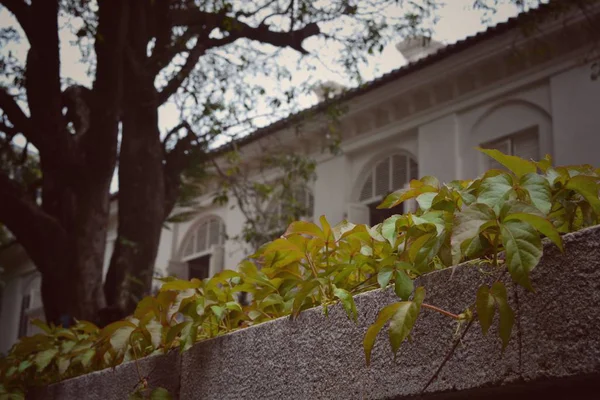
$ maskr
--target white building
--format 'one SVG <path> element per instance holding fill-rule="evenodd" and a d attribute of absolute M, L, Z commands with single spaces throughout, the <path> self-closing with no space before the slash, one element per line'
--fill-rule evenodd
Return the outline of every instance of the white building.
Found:
<path fill-rule="evenodd" d="M 296 135 L 294 125 L 307 115 L 303 113 L 257 131 L 239 142 L 244 154 L 249 157 L 275 139 L 313 156 L 317 162 L 317 178 L 312 188 L 315 216 L 325 215 L 333 225 L 346 218 L 355 223 L 376 223 L 381 216 L 373 207 L 389 191 L 401 188 L 409 179 L 432 174 L 444 181 L 473 178 L 493 165 L 473 148 L 477 146 L 495 147 L 505 152 L 537 159 L 549 153 L 557 165 L 588 163 L 600 167 L 600 83 L 597 45 L 600 38 L 591 36 L 591 27 L 600 25 L 599 8 L 589 9 L 585 15 L 579 12 L 554 18 L 542 7 L 447 47 L 436 44 L 423 48 L 419 41 L 405 42 L 398 46 L 410 63 L 362 87 L 344 92 L 339 97 L 348 109 L 341 122 L 341 155 L 334 155 L 321 151 L 325 133 L 317 118 L 304 123 L 304 134 Z M 162 273 L 201 276 L 212 274 L 223 268 L 234 268 L 244 255 L 239 243 L 223 241 L 223 231 L 232 236 L 242 231 L 243 217 L 239 210 L 231 205 L 212 206 L 212 195 L 206 195 L 201 201 L 207 209 L 190 222 L 172 224 L 163 232 L 155 268 Z M 6 269 L 0 317 L 0 352 L 6 352 L 21 334 L 32 333 L 27 318 L 40 314 L 39 278 L 32 264 L 17 246 L 0 253 L 0 264 Z M 108 237 L 106 269 L 116 235 L 116 203 Z M 535 32 L 525 36 L 521 30 L 533 17 L 537 21 Z M 318 104 L 312 111 L 323 109 Z"/>

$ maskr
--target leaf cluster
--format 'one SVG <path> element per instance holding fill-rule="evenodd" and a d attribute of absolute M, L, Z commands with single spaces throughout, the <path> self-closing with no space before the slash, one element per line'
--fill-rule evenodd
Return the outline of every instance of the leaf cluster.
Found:
<path fill-rule="evenodd" d="M 399 300 L 383 308 L 366 333 L 363 342 L 367 365 L 379 332 L 387 325 L 390 344 L 394 355 L 409 336 L 423 309 L 440 313 L 461 322 L 477 317 L 484 335 L 490 330 L 497 310 L 499 317 L 498 335 L 504 349 L 510 340 L 514 317 L 501 276 L 507 271 L 515 283 L 533 291 L 530 275 L 542 256 L 542 239 L 546 238 L 563 251 L 562 234 L 600 223 L 599 170 L 586 165 L 553 168 L 549 156 L 536 163 L 492 150 L 481 150 L 504 166 L 504 170 L 491 170 L 475 180 L 443 183 L 429 176 L 411 182 L 409 187 L 390 194 L 379 207 L 390 208 L 414 197 L 419 206 L 415 213 L 392 216 L 376 226 L 356 225 L 346 221 L 332 227 L 323 216 L 317 224 L 305 221 L 292 222 L 282 236 L 260 247 L 256 253 L 239 264 L 237 271 L 225 270 L 208 279 L 188 281 L 165 277 L 159 292 L 140 301 L 133 315 L 100 329 L 82 320 L 69 329 L 37 323 L 44 333 L 22 339 L 0 363 L 1 393 L 12 393 L 16 398 L 32 385 L 41 385 L 155 354 L 162 354 L 174 349 L 185 351 L 196 342 L 284 316 L 297 317 L 303 310 L 321 305 L 326 315 L 332 305 L 340 303 L 350 319 L 355 321 L 359 318 L 353 295 L 372 289 L 392 287 Z M 478 288 L 472 306 L 456 315 L 426 303 L 425 287 L 414 288 L 414 278 L 470 259 L 491 264 L 494 281 Z M 242 292 L 252 298 L 247 305 L 237 300 Z"/>

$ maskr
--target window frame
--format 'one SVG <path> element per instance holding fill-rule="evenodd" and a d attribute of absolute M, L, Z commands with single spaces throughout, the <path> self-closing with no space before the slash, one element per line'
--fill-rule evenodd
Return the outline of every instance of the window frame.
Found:
<path fill-rule="evenodd" d="M 185 237 L 180 247 L 181 255 L 180 260 L 183 262 L 187 262 L 194 259 L 208 255 L 213 254 L 213 246 L 221 246 L 225 244 L 226 227 L 222 218 L 216 215 L 212 215 L 200 219 L 197 223 L 192 226 Z M 197 234 L 201 227 L 206 227 L 206 234 L 205 243 L 206 247 L 202 251 L 197 251 Z M 218 243 L 210 243 L 210 225 L 212 221 L 218 221 L 219 226 Z M 192 251 L 189 255 L 184 255 L 190 241 L 192 244 Z"/>
<path fill-rule="evenodd" d="M 535 135 L 537 142 L 537 150 L 538 152 L 536 162 L 541 158 L 542 150 L 541 135 L 539 125 L 533 125 L 515 132 L 505 135 L 488 142 L 480 144 L 480 147 L 484 149 L 493 149 L 498 150 L 499 145 L 508 142 L 509 153 L 506 155 L 517 156 L 515 149 L 515 140 L 520 137 L 524 137 L 528 135 Z M 494 169 L 498 169 L 498 167 L 494 167 L 494 163 L 499 164 L 491 158 L 482 154 L 484 170 Z"/>
<path fill-rule="evenodd" d="M 405 185 L 409 183 L 412 179 L 418 179 L 418 160 L 410 153 L 403 151 L 399 151 L 388 155 L 374 163 L 368 170 L 369 172 L 363 176 L 362 182 L 359 187 L 358 198 L 358 202 L 368 206 L 375 202 L 380 202 L 391 192 L 402 189 L 402 187 L 398 188 L 393 188 L 394 175 L 393 160 L 393 156 L 402 156 L 406 158 L 406 181 Z M 364 188 L 368 180 L 371 179 L 371 194 L 376 194 L 376 171 L 378 166 L 385 162 L 388 162 L 389 173 L 388 184 L 388 190 L 387 194 L 381 195 L 375 195 L 368 198 L 360 199 Z M 413 177 L 411 165 L 412 160 L 417 166 L 417 178 Z"/>

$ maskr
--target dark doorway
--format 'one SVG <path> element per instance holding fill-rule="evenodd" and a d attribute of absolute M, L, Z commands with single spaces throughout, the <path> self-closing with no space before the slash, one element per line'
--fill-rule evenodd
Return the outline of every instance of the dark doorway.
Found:
<path fill-rule="evenodd" d="M 367 205 L 369 209 L 369 225 L 373 226 L 383 222 L 386 219 L 393 215 L 400 214 L 404 214 L 404 210 L 403 203 L 397 206 L 390 209 L 377 209 L 377 207 L 382 201 L 377 201 Z"/>
<path fill-rule="evenodd" d="M 211 254 L 208 254 L 188 261 L 188 279 L 196 278 L 201 280 L 209 277 L 209 271 Z"/>

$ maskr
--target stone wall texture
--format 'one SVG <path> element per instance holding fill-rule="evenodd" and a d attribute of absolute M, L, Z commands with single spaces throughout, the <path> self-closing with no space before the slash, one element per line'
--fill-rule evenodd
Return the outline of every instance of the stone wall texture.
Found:
<path fill-rule="evenodd" d="M 178 399 L 357 399 L 418 398 L 532 398 L 544 395 L 553 398 L 596 398 L 600 386 L 600 226 L 564 236 L 565 254 L 549 243 L 545 244 L 543 259 L 533 272 L 532 279 L 536 292 L 528 292 L 512 283 L 508 274 L 503 276 L 515 314 L 515 324 L 509 346 L 503 352 L 493 324 L 487 337 L 483 337 L 478 322 L 472 325 L 434 382 L 422 393 L 423 389 L 450 351 L 455 341 L 456 323 L 439 314 L 423 308 L 413 332 L 413 340 L 402 345 L 395 361 L 387 339 L 387 330 L 383 329 L 373 350 L 371 367 L 366 367 L 362 344 L 364 334 L 382 307 L 397 300 L 391 291 L 376 290 L 355 297 L 360 319 L 357 324 L 349 320 L 340 305 L 331 307 L 327 318 L 320 307 L 303 312 L 297 320 L 282 318 L 197 344 L 185 353 L 147 358 L 139 363 L 143 374 L 147 374 L 150 385 L 166 387 Z M 139 379 L 133 363 L 55 384 L 31 394 L 35 399 L 126 399 Z M 429 274 L 418 279 L 416 283 L 427 288 L 426 302 L 457 313 L 473 305 L 478 286 L 483 283 L 492 284 L 493 277 L 474 265 L 464 264 L 455 268 Z"/>

